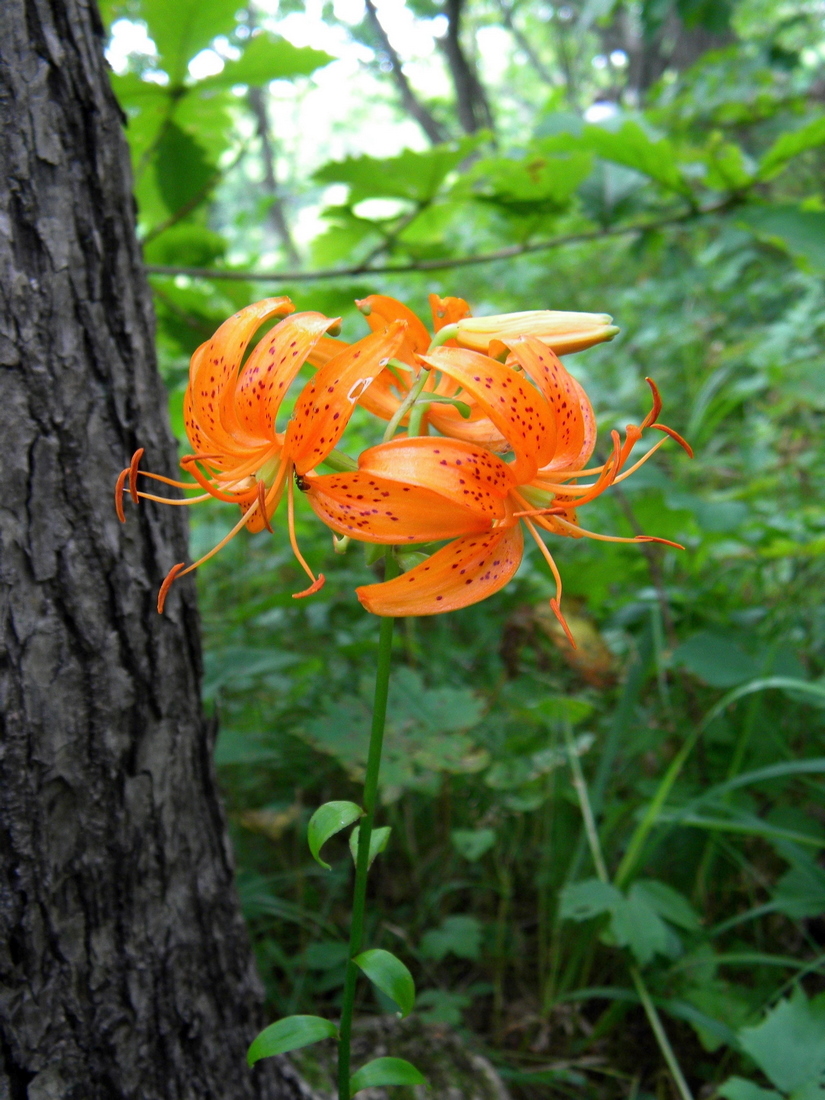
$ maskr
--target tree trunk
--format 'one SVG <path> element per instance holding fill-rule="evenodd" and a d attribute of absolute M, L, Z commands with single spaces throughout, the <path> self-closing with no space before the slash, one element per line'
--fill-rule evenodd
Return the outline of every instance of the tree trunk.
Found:
<path fill-rule="evenodd" d="M 260 1025 L 261 993 L 235 894 L 231 860 L 211 759 L 213 734 L 200 709 L 198 620 L 191 580 L 174 587 L 164 618 L 153 609 L 160 577 L 187 553 L 183 509 L 132 508 L 125 528 L 113 515 L 113 483 L 135 447 L 143 445 L 152 469 L 173 473 L 175 454 L 154 359 L 150 300 L 135 236 L 127 152 L 102 53 L 102 27 L 90 0 L 3 0 L 0 4 L 0 431 L 0 865 L 0 1100 L 81 1100 L 195 1098 L 294 1100 L 307 1094 L 293 1072 L 270 1059 L 253 1075 L 245 1067 L 244 1050 Z"/>

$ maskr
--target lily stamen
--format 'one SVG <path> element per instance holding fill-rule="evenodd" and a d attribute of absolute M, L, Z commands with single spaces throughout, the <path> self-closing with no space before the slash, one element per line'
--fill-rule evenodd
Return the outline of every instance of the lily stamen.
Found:
<path fill-rule="evenodd" d="M 554 559 L 529 518 L 522 516 L 525 524 L 549 566 L 556 582 L 556 597 L 549 600 L 550 607 L 563 629 L 571 645 L 575 650 L 577 646 L 569 627 L 561 611 L 560 606 L 562 591 L 562 583 L 560 573 Z"/>
<path fill-rule="evenodd" d="M 290 542 L 294 555 L 309 577 L 312 583 L 308 589 L 293 594 L 293 598 L 302 598 L 314 594 L 322 588 L 325 582 L 325 577 L 322 573 L 316 577 L 306 562 L 298 546 L 294 521 L 294 485 L 291 475 L 288 484 L 287 496 L 288 518 L 288 532 Z"/>

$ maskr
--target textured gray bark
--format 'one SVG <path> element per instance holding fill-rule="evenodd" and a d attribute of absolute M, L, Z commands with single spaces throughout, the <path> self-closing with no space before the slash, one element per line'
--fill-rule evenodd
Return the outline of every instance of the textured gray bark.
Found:
<path fill-rule="evenodd" d="M 175 586 L 164 618 L 153 610 L 159 581 L 170 566 L 186 557 L 183 509 L 132 508 L 124 528 L 113 512 L 113 479 L 139 444 L 153 469 L 172 471 L 176 458 L 154 362 L 151 307 L 135 238 L 127 151 L 103 61 L 99 19 L 89 0 L 1 0 L 0 8 L 0 750 L 0 1100 L 87 1100 L 219 1097 L 223 1100 L 296 1100 L 305 1090 L 290 1071 L 269 1060 L 253 1076 L 244 1065 L 245 1047 L 260 1025 L 260 992 L 234 890 L 231 860 L 211 762 L 212 734 L 200 710 L 198 622 L 191 579 Z"/>

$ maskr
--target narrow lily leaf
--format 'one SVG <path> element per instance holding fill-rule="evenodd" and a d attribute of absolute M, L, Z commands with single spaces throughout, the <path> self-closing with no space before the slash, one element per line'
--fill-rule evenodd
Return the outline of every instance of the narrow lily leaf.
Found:
<path fill-rule="evenodd" d="M 352 1094 L 369 1087 L 378 1087 L 394 1085 L 414 1085 L 427 1084 L 426 1078 L 410 1063 L 403 1059 L 392 1057 L 380 1057 L 366 1064 L 353 1074 L 350 1079 L 350 1090 Z"/>
<path fill-rule="evenodd" d="M 330 865 L 320 858 L 320 849 L 329 838 L 363 816 L 364 811 L 354 803 L 346 801 L 332 801 L 323 805 L 316 810 L 310 819 L 308 826 L 308 844 L 313 857 L 324 869 L 331 870 Z"/>
<path fill-rule="evenodd" d="M 386 849 L 391 831 L 391 827 L 385 826 L 373 830 L 370 839 L 370 846 L 368 867 L 370 867 L 378 854 Z M 357 863 L 358 848 L 360 833 L 360 825 L 356 827 L 350 835 L 349 843 L 353 859 Z"/>
<path fill-rule="evenodd" d="M 412 976 L 407 967 L 396 957 L 388 951 L 380 949 L 371 949 L 360 954 L 352 960 L 380 990 L 396 1002 L 403 1016 L 407 1016 L 413 1009 L 415 998 L 415 988 Z"/>
<path fill-rule="evenodd" d="M 264 1029 L 255 1039 L 250 1046 L 247 1055 L 247 1061 L 250 1066 L 260 1059 L 280 1054 L 309 1045 L 328 1038 L 338 1038 L 337 1027 L 330 1021 L 320 1017 L 308 1015 L 295 1015 L 280 1020 Z"/>

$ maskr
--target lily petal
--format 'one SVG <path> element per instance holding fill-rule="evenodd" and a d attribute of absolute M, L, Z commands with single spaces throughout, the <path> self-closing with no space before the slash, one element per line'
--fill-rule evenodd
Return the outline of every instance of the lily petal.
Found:
<path fill-rule="evenodd" d="M 319 464 L 336 446 L 361 396 L 381 369 L 380 363 L 395 354 L 406 336 L 406 322 L 399 321 L 347 347 L 320 369 L 300 394 L 286 433 L 284 451 L 292 460 L 298 473 L 302 474 Z"/>
<path fill-rule="evenodd" d="M 428 298 L 432 313 L 434 331 L 438 333 L 442 328 L 455 323 L 471 316 L 471 311 L 467 302 L 463 298 L 451 297 L 442 298 L 433 292 Z M 456 346 L 448 342 L 447 346 Z"/>
<path fill-rule="evenodd" d="M 196 453 L 239 449 L 238 445 L 221 421 L 220 410 L 226 391 L 235 384 L 243 355 L 250 340 L 261 324 L 272 316 L 291 313 L 294 307 L 288 297 L 266 299 L 246 307 L 224 322 L 212 337 L 197 349 L 191 358 L 187 399 L 184 404 L 184 417 L 187 434 Z"/>
<path fill-rule="evenodd" d="M 585 404 L 589 413 L 589 423 L 594 420 L 589 400 L 563 365 L 556 354 L 536 337 L 526 336 L 508 342 L 511 349 L 507 362 L 515 361 L 537 385 L 547 400 L 555 415 L 557 431 L 556 446 L 551 459 L 542 469 L 567 468 L 577 461 L 583 450 L 585 439 Z"/>
<path fill-rule="evenodd" d="M 406 486 L 418 486 L 432 490 L 457 504 L 470 509 L 491 520 L 505 518 L 504 499 L 515 484 L 513 472 L 508 465 L 485 449 L 457 440 L 402 436 L 367 450 L 359 457 L 359 471 L 398 482 Z"/>
<path fill-rule="evenodd" d="M 302 479 L 307 500 L 320 519 L 337 532 L 360 540 L 388 544 L 429 542 L 490 530 L 492 517 L 479 509 L 460 504 L 432 489 L 407 485 L 363 471 L 357 472 L 306 477 Z"/>
<path fill-rule="evenodd" d="M 519 524 L 495 529 L 487 533 L 460 538 L 447 545 L 410 571 L 390 581 L 357 588 L 356 593 L 363 606 L 372 613 L 384 616 L 430 615 L 458 609 L 483 600 L 504 587 L 518 569 L 523 553 L 523 538 Z"/>
<path fill-rule="evenodd" d="M 294 315 L 280 322 L 255 347 L 243 369 L 234 396 L 234 413 L 239 425 L 253 435 L 268 441 L 274 440 L 277 413 L 290 384 L 308 358 L 311 351 L 327 329 L 340 321 L 315 312 L 302 312 Z"/>
<path fill-rule="evenodd" d="M 543 395 L 513 369 L 479 353 L 459 348 L 436 348 L 431 355 L 421 357 L 423 362 L 453 378 L 474 398 L 510 445 L 515 455 L 513 471 L 519 484 L 529 482 L 539 467 L 544 466 L 554 454 L 556 442 L 556 423 L 551 409 Z"/>
<path fill-rule="evenodd" d="M 364 299 L 357 300 L 355 304 L 364 315 L 371 329 L 376 332 L 397 321 L 405 321 L 407 325 L 406 335 L 399 351 L 399 358 L 406 362 L 415 363 L 415 353 L 425 353 L 430 346 L 431 338 L 426 328 L 416 314 L 403 303 L 391 297 L 380 295 L 371 295 Z"/>

